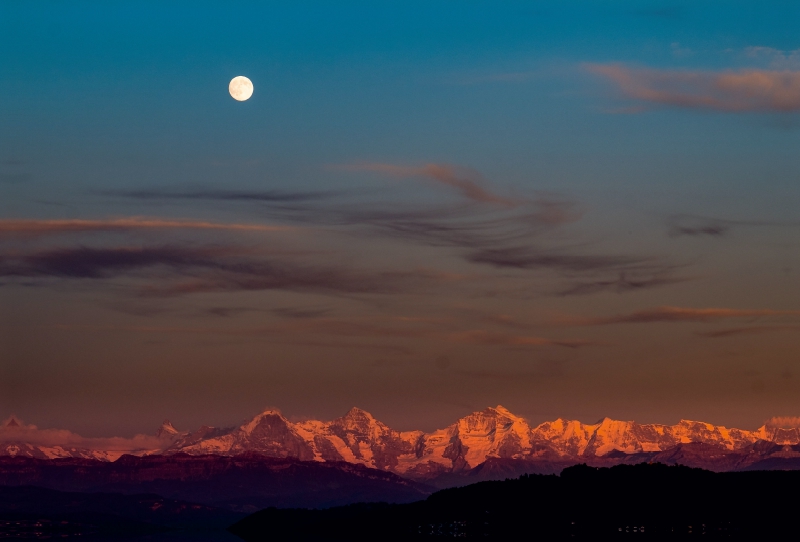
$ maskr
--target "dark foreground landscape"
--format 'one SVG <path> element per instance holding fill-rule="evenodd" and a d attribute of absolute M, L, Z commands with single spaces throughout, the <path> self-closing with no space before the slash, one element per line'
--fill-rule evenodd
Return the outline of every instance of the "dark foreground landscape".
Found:
<path fill-rule="evenodd" d="M 796 515 L 800 501 L 795 490 L 800 479 L 800 472 L 760 472 L 718 473 L 685 467 L 656 464 L 641 464 L 599 468 L 581 465 L 565 469 L 561 475 L 527 475 L 515 480 L 484 482 L 464 487 L 439 491 L 424 501 L 407 504 L 359 504 L 322 510 L 264 510 L 239 521 L 229 530 L 250 542 L 285 539 L 302 540 L 406 540 L 426 538 L 475 538 L 486 540 L 630 539 L 661 540 L 701 537 L 705 539 L 764 540 L 782 537 L 796 539 L 798 534 Z"/>
<path fill-rule="evenodd" d="M 762 471 L 717 473 L 695 468 L 657 464 L 620 465 L 605 469 L 580 464 L 566 469 L 559 475 L 528 475 L 502 481 L 487 481 L 424 495 L 422 487 L 413 487 L 419 497 L 410 503 L 409 494 L 398 494 L 394 485 L 386 495 L 399 497 L 394 503 L 374 502 L 377 493 L 357 495 L 366 486 L 338 475 L 325 479 L 323 469 L 298 475 L 306 466 L 291 462 L 274 462 L 269 469 L 254 466 L 252 457 L 237 463 L 230 457 L 223 464 L 191 461 L 172 471 L 172 482 L 161 489 L 180 487 L 179 476 L 200 497 L 213 500 L 215 490 L 222 496 L 214 506 L 135 490 L 152 487 L 162 461 L 155 458 L 145 461 L 136 477 L 120 475 L 108 466 L 101 474 L 74 460 L 58 469 L 59 476 L 36 474 L 40 461 L 6 461 L 4 485 L 0 486 L 0 539 L 125 540 L 131 542 L 202 542 L 296 540 L 405 540 L 452 537 L 491 540 L 627 539 L 664 540 L 701 537 L 735 540 L 759 540 L 797 537 L 796 513 L 800 502 L 795 490 L 800 480 L 800 471 Z M 283 493 L 294 484 L 309 491 L 308 474 L 327 495 L 339 488 L 356 504 L 292 508 L 292 498 L 249 515 L 240 509 L 241 500 L 232 506 L 228 496 L 252 484 L 242 484 L 248 470 L 263 482 L 262 495 Z M 16 480 L 75 486 L 83 478 L 82 489 L 71 491 L 15 484 L 12 467 L 17 466 Z M 369 473 L 357 472 L 356 480 L 369 479 Z M 376 480 L 384 492 L 387 479 Z M 273 471 L 272 480 L 264 474 Z"/>

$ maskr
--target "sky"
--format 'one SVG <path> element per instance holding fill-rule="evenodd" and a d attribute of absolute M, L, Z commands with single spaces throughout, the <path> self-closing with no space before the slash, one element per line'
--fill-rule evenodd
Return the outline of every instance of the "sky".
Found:
<path fill-rule="evenodd" d="M 800 38 L 798 2 L 438 2 L 8 2 L 0 3 L 0 415 L 13 416 L 43 428 L 66 428 L 91 437 L 149 434 L 167 417 L 180 429 L 236 424 L 269 406 L 292 418 L 333 419 L 357 405 L 398 430 L 440 428 L 469 412 L 500 404 L 535 423 L 560 417 L 590 422 L 606 417 L 662 424 L 690 418 L 752 430 L 771 416 L 800 416 Z M 245 103 L 231 99 L 227 83 L 238 74 L 252 79 L 255 91 Z"/>

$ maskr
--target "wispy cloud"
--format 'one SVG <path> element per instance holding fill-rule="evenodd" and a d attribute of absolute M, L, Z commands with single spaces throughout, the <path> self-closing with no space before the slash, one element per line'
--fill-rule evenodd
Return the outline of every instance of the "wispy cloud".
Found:
<path fill-rule="evenodd" d="M 794 325 L 763 325 L 761 326 L 748 326 L 722 329 L 718 330 L 702 332 L 698 332 L 697 335 L 710 338 L 722 338 L 743 335 L 763 334 L 778 331 L 800 331 L 800 326 Z"/>
<path fill-rule="evenodd" d="M 494 194 L 482 186 L 483 178 L 479 173 L 473 170 L 446 164 L 436 164 L 432 163 L 419 166 L 406 166 L 383 163 L 357 163 L 330 166 L 334 168 L 348 171 L 367 171 L 395 177 L 423 177 L 458 190 L 462 195 L 470 200 L 481 203 L 495 204 L 508 207 L 518 206 L 520 202 Z"/>
<path fill-rule="evenodd" d="M 491 248 L 474 250 L 466 256 L 469 261 L 493 266 L 499 268 L 508 268 L 526 270 L 550 270 L 569 280 L 568 284 L 559 288 L 556 293 L 561 296 L 588 295 L 604 291 L 611 291 L 619 293 L 654 288 L 691 280 L 690 277 L 675 276 L 677 266 L 654 257 L 613 254 L 592 253 L 579 247 L 552 248 L 529 245 L 503 248 Z"/>
<path fill-rule="evenodd" d="M 197 188 L 199 189 L 173 190 L 152 189 L 148 190 L 132 190 L 128 191 L 120 190 L 98 192 L 102 195 L 143 200 L 192 200 L 258 202 L 269 203 L 291 203 L 315 201 L 330 199 L 341 195 L 341 193 L 328 191 L 306 192 L 290 192 L 273 190 L 269 191 L 240 191 Z"/>
<path fill-rule="evenodd" d="M 620 272 L 616 278 L 601 280 L 575 280 L 557 293 L 562 296 L 588 295 L 605 291 L 617 293 L 649 289 L 690 281 L 692 277 L 672 275 L 674 268 L 666 265 L 661 268 L 644 269 L 640 272 L 630 269 L 626 272 Z"/>
<path fill-rule="evenodd" d="M 291 214 L 294 220 L 348 227 L 362 227 L 380 235 L 394 237 L 433 246 L 450 246 L 465 249 L 500 247 L 517 242 L 532 243 L 546 233 L 564 224 L 578 220 L 581 214 L 573 202 L 547 197 L 534 200 L 522 207 L 512 210 L 495 211 L 471 204 L 456 206 L 437 206 L 421 208 L 400 203 L 390 204 L 378 203 L 368 206 L 362 205 L 322 209 L 295 209 Z"/>
<path fill-rule="evenodd" d="M 164 245 L 148 247 L 84 247 L 42 250 L 33 252 L 0 254 L 0 276 L 35 278 L 106 279 L 124 276 L 146 280 L 145 285 L 140 287 L 141 294 L 159 296 L 221 291 L 252 290 L 273 290 L 314 291 L 332 293 L 396 293 L 446 280 L 443 276 L 432 271 L 420 270 L 379 272 L 355 271 L 333 266 L 294 261 L 281 254 L 262 253 L 237 247 L 189 247 Z"/>
<path fill-rule="evenodd" d="M 555 194 L 538 194 L 532 198 L 522 198 L 513 201 L 496 195 L 472 181 L 458 177 L 450 166 L 430 164 L 421 168 L 371 163 L 335 167 L 350 170 L 367 170 L 395 176 L 422 175 L 457 188 L 459 192 L 468 195 L 468 203 L 453 205 L 420 205 L 404 202 L 371 201 L 359 203 L 299 201 L 288 203 L 272 201 L 270 195 L 262 199 L 260 193 L 240 193 L 241 200 L 263 205 L 260 212 L 270 218 L 286 222 L 310 224 L 342 229 L 351 233 L 355 229 L 367 230 L 380 235 L 394 237 L 434 246 L 449 246 L 472 250 L 480 248 L 499 247 L 515 242 L 531 242 L 543 233 L 581 219 L 583 211 L 574 201 Z M 202 198 L 214 199 L 219 196 L 219 201 L 229 201 L 227 195 L 202 191 Z M 177 197 L 177 193 L 165 192 L 163 197 L 170 199 Z M 147 198 L 158 198 L 158 192 L 148 192 Z M 483 205 L 486 203 L 502 203 L 502 205 Z M 140 193 L 131 196 L 138 198 Z"/>
<path fill-rule="evenodd" d="M 560 286 L 554 291 L 563 295 L 583 295 L 605 290 L 623 292 L 666 285 L 689 279 L 674 277 L 675 266 L 657 257 L 609 253 L 598 249 L 590 243 L 576 243 L 572 234 L 565 234 L 564 226 L 577 222 L 584 216 L 584 209 L 576 201 L 558 194 L 536 193 L 529 197 L 505 198 L 490 190 L 482 176 L 472 170 L 439 164 L 411 166 L 369 162 L 330 166 L 345 171 L 368 171 L 395 177 L 424 177 L 451 188 L 467 200 L 460 203 L 421 204 L 415 201 L 388 201 L 378 192 L 360 195 L 357 200 L 273 202 L 269 197 L 262 199 L 259 194 L 237 193 L 237 200 L 253 202 L 255 211 L 271 222 L 311 225 L 325 229 L 326 233 L 394 238 L 421 245 L 452 248 L 457 256 L 467 262 L 500 270 L 551 270 L 571 283 L 566 286 Z M 227 194 L 206 191 L 197 196 L 216 201 L 230 201 Z M 183 193 L 165 193 L 165 198 L 174 198 Z M 159 192 L 148 192 L 147 198 L 158 198 Z"/>
<path fill-rule="evenodd" d="M 761 220 L 737 220 L 681 214 L 672 216 L 668 220 L 668 231 L 670 236 L 676 237 L 685 236 L 698 237 L 702 236 L 715 237 L 722 237 L 728 234 L 732 229 L 742 227 L 796 227 L 800 224 L 796 223 Z"/>
<path fill-rule="evenodd" d="M 137 435 L 132 438 L 113 437 L 107 438 L 87 438 L 67 430 L 57 429 L 40 429 L 34 425 L 26 424 L 14 417 L 5 419 L 0 426 L 0 443 L 22 442 L 34 445 L 51 447 L 58 446 L 69 449 L 74 448 L 85 450 L 96 450 L 111 451 L 113 456 L 125 453 L 159 450 L 165 446 L 168 442 L 155 436 L 147 435 Z"/>
<path fill-rule="evenodd" d="M 570 279 L 570 286 L 558 289 L 561 294 L 570 295 L 589 294 L 604 290 L 613 290 L 619 292 L 656 287 L 689 280 L 685 277 L 675 277 L 676 266 L 660 258 L 654 257 L 602 252 L 587 244 L 564 244 L 564 238 L 553 241 L 547 237 L 549 233 L 566 222 L 573 221 L 576 214 L 572 203 L 549 200 L 535 201 L 517 212 L 486 214 L 470 208 L 433 209 L 429 211 L 373 208 L 369 210 L 353 209 L 341 213 L 334 219 L 337 224 L 367 226 L 378 235 L 394 237 L 428 245 L 451 247 L 459 250 L 463 259 L 468 262 L 498 269 L 549 270 Z M 316 214 L 311 220 L 321 220 L 320 214 Z"/>
<path fill-rule="evenodd" d="M 225 223 L 191 220 L 177 220 L 158 218 L 136 217 L 105 219 L 68 219 L 56 220 L 16 219 L 0 219 L 0 235 L 14 235 L 37 236 L 73 232 L 114 231 L 172 229 L 203 230 L 257 231 L 263 232 L 274 231 L 284 231 L 292 228 L 285 226 L 280 226 L 257 224 Z"/>
<path fill-rule="evenodd" d="M 621 64 L 588 64 L 587 70 L 612 82 L 622 94 L 629 98 L 652 104 L 733 112 L 770 111 L 785 112 L 800 111 L 800 71 L 782 70 L 746 70 L 721 72 L 661 70 L 631 67 Z"/>
<path fill-rule="evenodd" d="M 483 330 L 471 330 L 469 331 L 454 333 L 449 335 L 448 339 L 453 342 L 467 344 L 522 347 L 543 346 L 558 346 L 571 348 L 575 348 L 596 345 L 596 342 L 584 340 L 558 340 L 534 336 L 518 335 L 494 332 Z"/>
<path fill-rule="evenodd" d="M 727 221 L 710 218 L 683 216 L 677 216 L 669 218 L 669 235 L 673 237 L 687 236 L 696 237 L 704 236 L 713 237 L 720 237 L 726 235 L 729 231 L 732 225 Z"/>
<path fill-rule="evenodd" d="M 746 56 L 757 59 L 762 59 L 766 60 L 771 68 L 778 70 L 800 70 L 800 49 L 786 51 L 764 46 L 752 46 L 745 49 Z"/>
<path fill-rule="evenodd" d="M 196 267 L 212 267 L 230 251 L 216 248 L 206 249 L 196 249 L 166 246 L 156 247 L 125 247 L 103 248 L 81 247 L 45 250 L 21 254 L 17 253 L 4 254 L 0 263 L 0 275 L 15 277 L 106 278 L 135 270 L 157 266 L 165 266 L 178 269 Z"/>
<path fill-rule="evenodd" d="M 777 416 L 766 420 L 765 425 L 774 427 L 783 428 L 796 428 L 800 427 L 800 417 L 796 416 Z"/>
<path fill-rule="evenodd" d="M 800 316 L 800 310 L 745 309 L 715 308 L 693 308 L 665 306 L 615 316 L 594 318 L 574 318 L 566 319 L 563 323 L 570 325 L 603 325 L 627 323 L 687 322 L 710 322 L 729 319 L 773 317 L 795 317 Z"/>
<path fill-rule="evenodd" d="M 625 256 L 581 254 L 570 253 L 564 250 L 555 250 L 539 249 L 531 247 L 507 247 L 509 248 L 485 249 L 474 252 L 467 257 L 470 261 L 501 267 L 526 269 L 547 268 L 573 272 L 580 272 L 610 269 L 617 269 L 637 264 L 647 263 L 648 259 Z"/>

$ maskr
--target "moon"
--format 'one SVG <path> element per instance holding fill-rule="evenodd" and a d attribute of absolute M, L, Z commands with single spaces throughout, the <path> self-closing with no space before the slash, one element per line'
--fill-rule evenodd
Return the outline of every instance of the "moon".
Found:
<path fill-rule="evenodd" d="M 252 96 L 254 88 L 250 79 L 244 76 L 237 76 L 232 79 L 229 84 L 229 91 L 231 96 L 238 101 L 246 101 Z"/>

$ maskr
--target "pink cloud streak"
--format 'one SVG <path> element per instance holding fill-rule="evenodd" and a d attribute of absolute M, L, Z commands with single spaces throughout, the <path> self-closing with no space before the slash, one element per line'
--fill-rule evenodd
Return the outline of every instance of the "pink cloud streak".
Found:
<path fill-rule="evenodd" d="M 349 171 L 367 171 L 395 177 L 424 177 L 454 188 L 467 198 L 476 202 L 500 205 L 506 207 L 517 207 L 519 203 L 507 198 L 499 196 L 488 191 L 479 184 L 481 177 L 477 172 L 464 168 L 459 168 L 450 165 L 429 163 L 422 166 L 404 166 L 382 163 L 359 163 L 334 166 L 334 168 Z"/>
<path fill-rule="evenodd" d="M 175 229 L 222 230 L 243 231 L 281 231 L 291 229 L 290 227 L 253 224 L 223 223 L 189 220 L 178 220 L 138 217 L 127 217 L 123 218 L 101 219 L 63 219 L 47 220 L 25 219 L 0 219 L 0 235 L 24 235 L 35 236 L 74 232 L 103 231 Z"/>
<path fill-rule="evenodd" d="M 585 67 L 589 72 L 604 77 L 613 83 L 623 95 L 638 101 L 681 107 L 736 112 L 759 111 L 763 112 L 776 111 L 788 112 L 800 111 L 800 71 L 782 70 L 760 70 L 754 69 L 722 72 L 663 70 L 630 67 L 620 64 L 590 64 Z"/>

